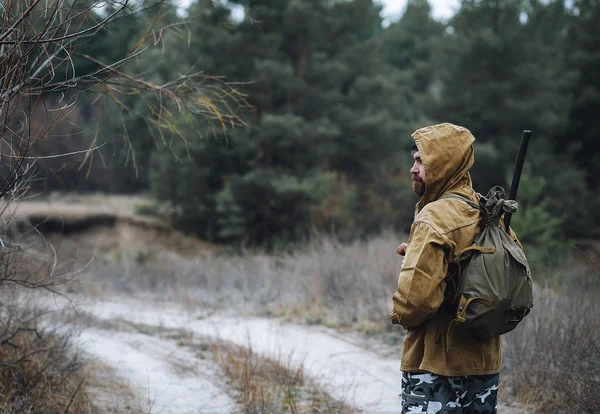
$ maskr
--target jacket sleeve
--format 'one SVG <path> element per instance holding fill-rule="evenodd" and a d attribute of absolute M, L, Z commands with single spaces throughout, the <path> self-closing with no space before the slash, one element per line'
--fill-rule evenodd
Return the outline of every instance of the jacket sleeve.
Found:
<path fill-rule="evenodd" d="M 398 289 L 393 296 L 393 311 L 390 316 L 393 324 L 400 324 L 406 329 L 416 327 L 425 321 L 427 317 L 435 313 L 443 302 L 446 283 L 444 279 L 448 269 L 448 265 L 445 253 L 451 246 L 450 240 L 437 232 L 428 224 L 421 222 L 415 222 L 412 227 L 408 242 L 405 262 L 400 272 L 398 282 Z"/>

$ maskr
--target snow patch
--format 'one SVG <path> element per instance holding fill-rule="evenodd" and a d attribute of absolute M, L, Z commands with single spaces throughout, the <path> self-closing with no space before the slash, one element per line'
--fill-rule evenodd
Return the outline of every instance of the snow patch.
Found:
<path fill-rule="evenodd" d="M 88 353 L 115 368 L 119 377 L 127 383 L 136 393 L 136 402 L 141 412 L 184 414 L 201 413 L 232 413 L 238 411 L 235 402 L 218 386 L 219 380 L 210 362 L 205 363 L 190 352 L 169 341 L 137 333 L 111 332 L 88 329 L 81 334 L 81 345 Z"/>
<path fill-rule="evenodd" d="M 401 405 L 400 397 L 401 377 L 399 369 L 400 354 L 397 359 L 384 359 L 348 341 L 342 339 L 332 331 L 322 327 L 311 327 L 281 323 L 277 320 L 264 318 L 241 318 L 217 316 L 207 316 L 201 312 L 188 312 L 172 304 L 153 304 L 141 301 L 119 301 L 103 301 L 81 306 L 85 310 L 102 320 L 122 319 L 134 323 L 173 329 L 184 329 L 198 335 L 226 340 L 239 345 L 251 347 L 254 352 L 289 363 L 293 366 L 303 366 L 305 374 L 312 378 L 335 397 L 370 413 L 397 413 Z M 169 357 L 179 356 L 186 351 L 176 348 Z"/>

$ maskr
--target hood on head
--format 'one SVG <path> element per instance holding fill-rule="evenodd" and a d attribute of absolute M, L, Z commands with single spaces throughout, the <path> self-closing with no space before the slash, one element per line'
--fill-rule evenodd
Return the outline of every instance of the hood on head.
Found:
<path fill-rule="evenodd" d="M 426 185 L 425 192 L 419 203 L 419 208 L 424 207 L 427 203 L 437 200 L 444 194 L 455 188 L 466 185 L 472 186 L 469 171 L 474 162 L 474 152 L 473 145 L 475 138 L 468 129 L 449 123 L 443 123 L 436 125 L 428 126 L 417 130 L 412 135 L 420 154 L 425 171 L 426 179 Z"/>

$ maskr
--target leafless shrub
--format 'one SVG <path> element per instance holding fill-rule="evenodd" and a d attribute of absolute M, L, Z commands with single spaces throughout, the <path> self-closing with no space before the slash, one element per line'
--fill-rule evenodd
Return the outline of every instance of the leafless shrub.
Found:
<path fill-rule="evenodd" d="M 97 98 L 111 100 L 124 112 L 132 111 L 117 97 L 121 94 L 136 95 L 148 103 L 151 115 L 145 120 L 174 134 L 178 134 L 172 122 L 172 111 L 185 111 L 217 122 L 223 127 L 241 122 L 236 113 L 237 105 L 245 105 L 243 96 L 219 78 L 201 73 L 185 73 L 160 85 L 123 71 L 123 66 L 149 48 L 160 45 L 169 33 L 185 31 L 185 26 L 174 24 L 159 25 L 161 13 L 169 6 L 169 2 L 157 1 L 151 4 L 126 0 L 96 0 L 82 3 L 63 0 L 13 0 L 5 3 L 0 13 L 3 30 L 0 39 L 0 138 L 4 141 L 3 156 L 12 161 L 11 170 L 29 159 L 36 159 L 31 153 L 33 146 L 44 138 L 53 125 L 66 118 L 78 103 L 77 91 L 87 91 L 95 87 Z M 80 46 L 97 35 L 120 17 L 154 9 L 155 17 L 149 20 L 158 26 L 149 28 L 130 51 L 118 62 L 102 62 L 95 57 L 80 52 Z M 60 105 L 44 112 L 52 120 L 42 128 L 33 132 L 31 116 L 37 105 L 45 105 L 44 96 L 58 94 Z M 75 57 L 94 63 L 96 69 L 86 73 L 76 73 L 74 61 Z M 10 188 L 13 178 L 9 176 L 3 188 Z M 91 150 L 103 143 L 94 139 Z M 49 157 L 63 157 L 71 154 L 57 153 Z M 126 145 L 131 148 L 125 133 Z M 93 156 L 93 151 L 88 151 L 89 157 Z"/>
<path fill-rule="evenodd" d="M 59 295 L 58 287 L 68 279 L 69 275 L 63 273 L 57 264 L 55 252 L 36 231 L 32 230 L 21 239 L 11 241 L 5 240 L 0 248 L 0 412 L 28 413 L 33 412 L 63 413 L 70 409 L 82 413 L 90 412 L 91 407 L 86 395 L 83 364 L 70 342 L 72 331 L 52 328 L 46 311 L 37 304 L 44 294 Z"/>
<path fill-rule="evenodd" d="M 581 287 L 589 285 L 589 279 L 595 276 L 587 274 L 583 277 L 571 268 L 568 272 L 571 284 L 559 289 L 546 287 L 535 290 L 534 307 L 532 312 L 514 332 L 506 335 L 504 341 L 506 372 L 502 375 L 512 393 L 525 402 L 537 405 L 545 412 L 600 412 L 600 308 L 597 303 L 599 288 L 592 289 Z"/>
<path fill-rule="evenodd" d="M 0 196 L 3 200 L 0 229 L 0 411 L 24 413 L 33 412 L 58 413 L 91 411 L 86 396 L 82 363 L 69 344 L 70 332 L 45 328 L 43 314 L 31 302 L 19 300 L 34 290 L 60 294 L 58 287 L 69 279 L 72 266 L 59 261 L 57 252 L 33 227 L 20 234 L 9 232 L 11 221 L 8 206 L 22 200 L 34 176 L 33 166 L 38 159 L 73 156 L 57 147 L 54 152 L 41 157 L 35 153 L 36 145 L 46 138 L 53 127 L 68 118 L 78 103 L 78 93 L 95 87 L 98 94 L 119 104 L 118 93 L 137 94 L 153 108 L 147 121 L 183 139 L 171 122 L 171 113 L 184 110 L 215 121 L 223 127 L 241 122 L 235 113 L 235 104 L 244 100 L 234 89 L 218 78 L 198 73 L 186 73 L 161 85 L 154 84 L 124 71 L 122 66 L 149 48 L 160 44 L 168 30 L 179 30 L 174 25 L 150 28 L 127 55 L 117 62 L 101 62 L 95 57 L 81 53 L 79 46 L 95 36 L 120 16 L 137 12 L 148 4 L 126 0 L 96 0 L 85 2 L 61 0 L 9 0 L 2 3 L 0 9 L 0 161 Z M 74 57 L 95 63 L 97 69 L 85 74 L 75 73 Z M 81 166 L 93 157 L 94 150 L 103 144 L 96 138 L 89 148 L 79 152 L 86 154 Z M 39 124 L 34 123 L 34 114 L 41 106 L 49 121 Z M 44 107 L 47 96 L 53 96 L 58 105 Z M 162 1 L 157 1 L 151 6 L 159 12 Z M 135 162 L 135 153 L 129 154 Z"/>
<path fill-rule="evenodd" d="M 48 413 L 63 413 L 68 411 L 84 413 L 91 412 L 90 402 L 87 398 L 83 362 L 75 351 L 70 340 L 72 332 L 41 325 L 46 312 L 42 309 L 32 306 L 24 306 L 24 300 L 31 301 L 31 297 L 25 299 L 16 293 L 3 292 L 0 312 L 0 412 L 15 413 L 43 412 Z"/>

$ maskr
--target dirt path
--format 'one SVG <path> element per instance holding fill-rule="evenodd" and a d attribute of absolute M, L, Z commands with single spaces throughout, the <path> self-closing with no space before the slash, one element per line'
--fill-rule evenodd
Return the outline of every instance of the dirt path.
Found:
<path fill-rule="evenodd" d="M 165 329 L 183 329 L 196 335 L 226 340 L 239 345 L 250 346 L 257 353 L 304 367 L 305 373 L 315 380 L 335 397 L 351 404 L 369 413 L 391 413 L 399 410 L 399 363 L 398 359 L 384 360 L 325 328 L 282 324 L 273 319 L 208 316 L 202 312 L 188 312 L 174 304 L 155 304 L 128 300 L 101 301 L 77 307 L 103 321 L 122 321 Z M 214 384 L 214 378 L 208 380 L 213 386 L 202 385 L 208 365 L 200 366 L 182 378 L 172 371 L 173 359 L 184 364 L 197 364 L 196 358 L 168 341 L 153 338 L 151 342 L 134 334 L 114 333 L 89 330 L 84 332 L 83 343 L 87 350 L 109 364 L 118 366 L 120 372 L 133 383 L 137 383 L 145 394 L 141 400 L 148 401 L 156 397 L 155 407 L 164 406 L 173 411 L 163 412 L 211 412 L 212 408 L 200 401 L 189 401 L 184 397 L 177 402 L 179 408 L 175 409 L 170 405 L 178 396 L 189 392 L 197 400 L 199 395 L 204 394 L 206 401 L 218 402 L 217 412 L 234 412 L 233 408 Z M 210 397 L 211 391 L 218 397 Z"/>
<path fill-rule="evenodd" d="M 174 342 L 137 333 L 107 331 L 95 329 L 88 329 L 80 335 L 81 346 L 98 362 L 111 366 L 121 382 L 132 390 L 133 397 L 129 404 L 128 412 L 188 414 L 199 413 L 235 413 L 238 407 L 223 388 L 222 381 L 209 361 L 200 359 L 186 349 L 177 347 Z M 118 405 L 116 401 L 111 405 L 120 412 Z M 126 406 L 120 408 L 125 411 Z"/>
<path fill-rule="evenodd" d="M 162 303 L 126 298 L 113 298 L 109 300 L 84 300 L 74 303 L 78 311 L 95 319 L 94 327 L 84 330 L 80 338 L 81 347 L 95 357 L 97 362 L 110 366 L 133 391 L 136 409 L 131 412 L 174 413 L 238 413 L 239 409 L 234 402 L 235 397 L 225 384 L 211 358 L 205 358 L 178 344 L 177 336 L 166 337 L 159 332 L 178 332 L 183 335 L 222 340 L 249 347 L 256 353 L 286 362 L 292 366 L 303 366 L 304 372 L 335 398 L 354 406 L 366 413 L 399 413 L 401 400 L 398 395 L 400 387 L 399 358 L 388 359 L 367 350 L 360 344 L 324 327 L 286 324 L 275 319 L 216 314 L 203 310 L 190 311 L 178 303 Z M 498 413 L 503 414 L 524 412 L 515 407 L 499 406 Z M 119 323 L 123 326 L 137 326 L 139 330 L 119 329 Z M 104 329 L 103 324 L 112 327 Z"/>

